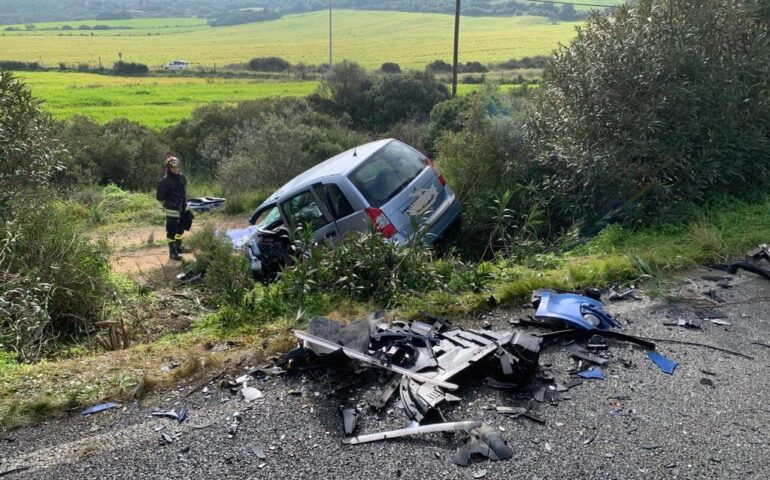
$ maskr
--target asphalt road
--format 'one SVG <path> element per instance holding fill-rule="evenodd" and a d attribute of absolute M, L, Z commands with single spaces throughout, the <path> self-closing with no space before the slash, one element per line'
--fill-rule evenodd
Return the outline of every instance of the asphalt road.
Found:
<path fill-rule="evenodd" d="M 45 479 L 131 479 L 366 478 L 370 479 L 507 478 L 539 479 L 584 478 L 770 478 L 770 458 L 767 454 L 770 419 L 770 349 L 751 342 L 770 342 L 767 301 L 770 296 L 770 282 L 748 273 L 735 276 L 728 290 L 699 277 L 711 273 L 703 269 L 678 277 L 670 293 L 695 300 L 695 305 L 710 305 L 699 293 L 712 289 L 727 302 L 713 311 L 725 314 L 729 327 L 704 320 L 700 330 L 662 324 L 695 317 L 692 301 L 667 302 L 650 299 L 642 290 L 643 300 L 611 303 L 606 308 L 621 321 L 628 333 L 706 343 L 750 355 L 749 359 L 701 347 L 658 342 L 658 352 L 680 363 L 672 376 L 662 373 L 646 356 L 646 352 L 623 343 L 610 344 L 611 363 L 602 369 L 607 380 L 589 380 L 565 392 L 554 393 L 552 402 L 533 401 L 533 393 L 542 383 L 512 393 L 491 389 L 473 380 L 459 391 L 464 402 L 444 410 L 449 421 L 480 420 L 498 430 L 515 453 L 510 460 L 495 462 L 480 456 L 465 468 L 450 462 L 465 433 L 435 434 L 356 446 L 342 445 L 343 428 L 338 406 L 350 396 L 363 407 L 357 434 L 406 427 L 407 419 L 394 400 L 380 413 L 367 406 L 382 388 L 371 372 L 359 374 L 365 379 L 360 385 L 336 393 L 328 377 L 277 377 L 253 383 L 266 396 L 250 404 L 213 385 L 184 398 L 191 386 L 87 417 L 77 415 L 0 435 L 0 473 L 25 466 L 29 469 L 8 474 L 6 478 Z M 563 345 L 551 345 L 541 353 L 541 365 L 561 384 L 570 380 L 569 368 L 576 366 Z M 524 406 L 546 423 L 497 415 L 492 405 Z M 508 329 L 508 320 L 529 312 L 495 311 L 485 318 L 496 329 Z M 184 423 L 151 416 L 152 411 L 178 409 L 186 404 L 190 415 Z M 159 444 L 160 428 L 179 437 L 171 444 Z M 235 414 L 241 415 L 237 434 L 228 433 Z M 358 378 L 354 372 L 338 375 L 342 381 Z M 253 447 L 262 447 L 266 458 L 258 458 Z M 482 320 L 469 320 L 464 326 L 479 326 Z"/>

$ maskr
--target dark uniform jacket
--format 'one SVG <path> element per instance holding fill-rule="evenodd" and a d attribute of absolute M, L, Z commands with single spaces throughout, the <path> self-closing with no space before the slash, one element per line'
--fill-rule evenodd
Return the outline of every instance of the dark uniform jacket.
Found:
<path fill-rule="evenodd" d="M 173 211 L 178 212 L 182 212 L 186 210 L 186 180 L 184 176 L 180 174 L 176 174 L 169 172 L 159 181 L 155 198 L 162 203 L 163 208 L 167 210 L 167 215 Z"/>

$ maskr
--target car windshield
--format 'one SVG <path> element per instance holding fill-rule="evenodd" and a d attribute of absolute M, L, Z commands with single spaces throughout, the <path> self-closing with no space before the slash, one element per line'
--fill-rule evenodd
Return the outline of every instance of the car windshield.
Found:
<path fill-rule="evenodd" d="M 392 198 L 414 179 L 426 166 L 423 157 L 413 149 L 399 142 L 393 141 L 377 152 L 350 175 L 351 181 L 364 196 L 371 206 L 378 208 Z"/>
<path fill-rule="evenodd" d="M 257 219 L 256 224 L 259 230 L 268 230 L 273 229 L 278 226 L 282 223 L 279 210 L 277 206 L 273 206 L 273 207 L 262 212 Z"/>

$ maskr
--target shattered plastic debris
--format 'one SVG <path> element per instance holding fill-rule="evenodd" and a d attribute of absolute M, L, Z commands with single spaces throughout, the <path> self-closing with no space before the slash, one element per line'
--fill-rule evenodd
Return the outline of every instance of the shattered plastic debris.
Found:
<path fill-rule="evenodd" d="M 495 407 L 497 413 L 499 414 L 517 416 L 517 417 L 526 413 L 527 409 L 523 407 L 497 406 L 499 407 Z"/>
<path fill-rule="evenodd" d="M 732 324 L 733 323 L 724 320 L 716 319 L 710 319 L 710 322 L 717 325 L 724 326 L 731 326 Z"/>
<path fill-rule="evenodd" d="M 413 428 L 408 428 L 389 431 L 346 438 L 342 440 L 342 444 L 348 444 L 352 445 L 384 440 L 427 433 L 458 431 L 468 431 L 482 426 L 482 422 L 474 421 L 463 421 L 459 422 L 454 422 L 434 424 L 423 426 L 417 426 Z"/>
<path fill-rule="evenodd" d="M 151 416 L 159 417 L 163 417 L 170 418 L 175 420 L 179 420 L 179 415 L 176 411 L 172 410 L 168 411 L 162 412 L 153 412 L 152 411 Z"/>
<path fill-rule="evenodd" d="M 161 431 L 159 437 L 159 444 L 162 445 L 166 445 L 174 443 L 178 438 L 178 436 L 177 435 L 168 433 L 164 431 Z"/>
<path fill-rule="evenodd" d="M 669 375 L 673 375 L 675 368 L 679 365 L 676 361 L 669 359 L 654 351 L 651 351 L 647 353 L 648 358 L 659 367 L 661 371 Z"/>
<path fill-rule="evenodd" d="M 455 391 L 459 386 L 448 381 L 466 369 L 483 364 L 498 382 L 520 386 L 528 384 L 533 376 L 539 360 L 540 339 L 524 333 L 509 331 L 475 330 L 455 328 L 444 331 L 447 322 L 439 317 L 432 326 L 422 322 L 395 322 L 391 324 L 377 323 L 377 317 L 370 316 L 343 327 L 337 322 L 319 317 L 312 319 L 309 332 L 293 331 L 294 335 L 305 341 L 309 349 L 315 353 L 313 360 L 341 363 L 347 357 L 397 373 L 401 380 L 392 380 L 375 405 L 382 407 L 397 387 L 403 407 L 409 418 L 419 422 L 440 403 L 461 401 L 446 390 Z M 296 365 L 303 357 L 302 352 L 291 351 L 285 355 Z"/>
<path fill-rule="evenodd" d="M 467 466 L 472 455 L 475 454 L 481 454 L 493 460 L 505 460 L 512 457 L 513 453 L 507 443 L 498 432 L 486 425 L 482 425 L 471 430 L 469 440 L 462 446 L 458 449 L 452 459 L 452 462 L 458 465 Z"/>
<path fill-rule="evenodd" d="M 261 398 L 265 395 L 261 391 L 254 387 L 248 387 L 246 382 L 245 384 L 244 382 L 241 392 L 245 401 L 250 402 Z"/>
<path fill-rule="evenodd" d="M 585 379 L 590 379 L 605 380 L 602 370 L 598 367 L 593 367 L 591 369 L 579 372 L 578 376 Z"/>
<path fill-rule="evenodd" d="M 98 404 L 81 411 L 81 415 L 87 416 L 96 413 L 106 410 L 120 407 L 120 404 L 113 402 L 108 402 L 106 403 Z"/>
<path fill-rule="evenodd" d="M 620 328 L 617 321 L 604 311 L 602 302 L 586 296 L 574 294 L 557 294 L 546 291 L 538 291 L 533 295 L 538 303 L 535 318 L 545 321 L 550 320 L 560 321 L 566 323 L 568 327 L 588 331 L 596 329 L 601 330 L 606 330 L 612 327 Z"/>
<path fill-rule="evenodd" d="M 240 424 L 241 421 L 239 412 L 236 412 L 233 416 L 233 421 L 228 428 L 228 433 L 230 437 L 231 438 L 235 437 L 238 431 Z"/>
<path fill-rule="evenodd" d="M 267 458 L 264 450 L 261 446 L 257 445 L 252 446 L 252 451 L 258 459 L 263 460 Z"/>
<path fill-rule="evenodd" d="M 700 379 L 700 384 L 714 388 L 714 384 L 712 380 L 704 377 Z"/>
<path fill-rule="evenodd" d="M 359 413 L 358 409 L 353 406 L 349 406 L 342 408 L 343 421 L 344 427 L 344 431 L 346 435 L 352 435 L 356 428 L 358 419 Z"/>
<path fill-rule="evenodd" d="M 567 349 L 570 353 L 571 356 L 602 366 L 609 364 L 609 360 L 590 353 L 583 350 L 579 345 L 573 343 L 568 345 Z"/>

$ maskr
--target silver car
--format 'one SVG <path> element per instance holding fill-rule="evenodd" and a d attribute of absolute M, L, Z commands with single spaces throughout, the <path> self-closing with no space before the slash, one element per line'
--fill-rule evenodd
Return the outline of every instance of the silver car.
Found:
<path fill-rule="evenodd" d="M 294 178 L 270 196 L 250 217 L 249 223 L 257 226 L 257 232 L 247 245 L 247 253 L 251 261 L 252 271 L 257 278 L 272 278 L 288 260 L 290 255 L 288 240 L 290 228 L 300 225 L 312 225 L 314 242 L 330 241 L 334 244 L 350 232 L 367 232 L 373 227 L 387 238 L 401 245 L 406 243 L 416 234 L 415 225 L 425 230 L 424 242 L 433 243 L 460 221 L 460 204 L 442 176 L 436 172 L 431 161 L 417 150 L 395 139 L 386 139 L 365 144 L 339 154 L 315 166 Z"/>

